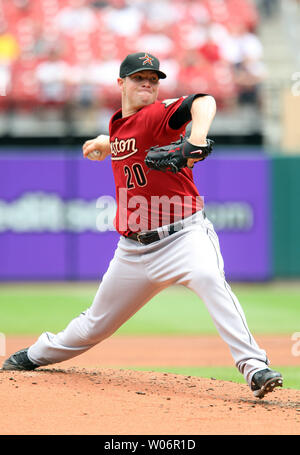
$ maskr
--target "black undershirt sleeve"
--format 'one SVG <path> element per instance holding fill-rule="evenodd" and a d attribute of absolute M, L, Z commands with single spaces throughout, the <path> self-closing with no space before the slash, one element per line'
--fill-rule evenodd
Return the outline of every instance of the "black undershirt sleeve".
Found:
<path fill-rule="evenodd" d="M 186 123 L 192 120 L 191 115 L 191 107 L 194 100 L 199 97 L 207 96 L 207 94 L 196 94 L 186 97 L 178 108 L 169 119 L 169 126 L 173 129 L 175 130 L 180 128 Z"/>

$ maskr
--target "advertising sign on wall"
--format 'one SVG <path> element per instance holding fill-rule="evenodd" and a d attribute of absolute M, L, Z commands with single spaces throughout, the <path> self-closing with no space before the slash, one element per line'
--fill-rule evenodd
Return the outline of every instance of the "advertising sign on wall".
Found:
<path fill-rule="evenodd" d="M 113 224 L 116 209 L 114 181 L 109 158 L 102 162 L 91 162 L 82 158 L 80 153 L 50 151 L 30 154 L 20 150 L 0 155 L 0 280 L 78 280 L 101 279 L 107 268 L 112 257 L 119 238 Z M 213 223 L 218 234 L 225 263 L 225 272 L 228 280 L 263 280 L 270 277 L 269 215 L 269 164 L 266 158 L 241 155 L 230 156 L 226 154 L 213 157 L 194 167 L 194 179 L 200 193 L 204 197 L 206 213 Z"/>

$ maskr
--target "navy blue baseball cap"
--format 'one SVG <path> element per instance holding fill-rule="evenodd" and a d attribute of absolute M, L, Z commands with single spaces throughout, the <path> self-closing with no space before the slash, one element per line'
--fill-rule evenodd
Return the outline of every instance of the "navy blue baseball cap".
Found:
<path fill-rule="evenodd" d="M 155 71 L 160 79 L 164 79 L 168 76 L 159 69 L 160 65 L 158 58 L 148 53 L 143 52 L 141 53 L 137 53 L 129 54 L 123 61 L 120 66 L 120 72 L 119 74 L 122 79 L 133 74 L 140 71 L 149 70 Z"/>

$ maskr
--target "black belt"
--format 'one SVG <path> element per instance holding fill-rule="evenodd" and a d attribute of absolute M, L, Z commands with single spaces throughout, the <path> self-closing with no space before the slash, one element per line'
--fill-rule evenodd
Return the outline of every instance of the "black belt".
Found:
<path fill-rule="evenodd" d="M 143 231 L 135 233 L 131 233 L 124 237 L 131 239 L 129 240 L 134 240 L 140 243 L 140 244 L 147 245 L 160 240 L 161 238 L 157 230 L 153 230 L 149 231 Z M 184 220 L 181 220 L 181 221 L 171 224 L 165 229 L 164 230 L 164 237 L 170 236 L 171 235 L 179 231 L 185 227 Z M 202 211 L 204 220 L 206 217 L 206 215 L 204 211 Z"/>

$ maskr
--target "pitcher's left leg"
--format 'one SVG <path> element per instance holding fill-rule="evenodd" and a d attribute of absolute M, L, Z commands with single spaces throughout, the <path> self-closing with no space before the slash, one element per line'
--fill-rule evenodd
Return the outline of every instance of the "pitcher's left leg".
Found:
<path fill-rule="evenodd" d="M 194 230 L 189 233 L 186 240 L 190 243 L 188 260 L 191 271 L 186 285 L 196 293 L 204 301 L 218 331 L 222 338 L 228 345 L 237 367 L 244 377 L 251 388 L 252 377 L 257 371 L 267 369 L 269 362 L 265 351 L 258 346 L 248 327 L 244 312 L 237 298 L 226 281 L 223 270 L 223 260 L 220 252 L 218 238 L 210 222 L 205 221 L 206 229 L 198 232 Z"/>

